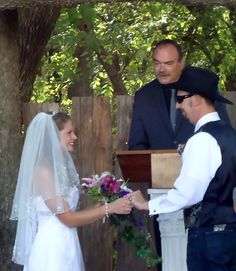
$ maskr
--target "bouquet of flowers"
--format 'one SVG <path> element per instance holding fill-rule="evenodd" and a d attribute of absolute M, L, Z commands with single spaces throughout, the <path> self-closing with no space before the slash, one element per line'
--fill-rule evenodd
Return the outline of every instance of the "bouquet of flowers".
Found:
<path fill-rule="evenodd" d="M 105 172 L 100 175 L 102 176 L 96 175 L 91 176 L 93 177 L 88 178 L 84 178 L 83 177 L 81 186 L 84 187 L 88 188 L 88 193 L 90 197 L 96 201 L 101 201 L 109 203 L 131 192 L 132 192 L 132 190 L 128 188 L 125 181 L 121 179 L 116 178 L 108 172 Z"/>
<path fill-rule="evenodd" d="M 153 251 L 151 235 L 147 230 L 141 218 L 137 217 L 137 213 L 133 209 L 129 215 L 110 215 L 109 218 L 110 224 L 120 228 L 122 238 L 130 244 L 134 245 L 136 249 L 136 255 L 141 258 L 145 260 L 148 267 L 152 267 L 161 262 L 161 258 L 153 255 Z M 133 191 L 127 187 L 127 182 L 122 179 L 116 177 L 108 172 L 105 172 L 100 175 L 94 175 L 88 178 L 83 178 L 81 186 L 86 190 L 91 199 L 95 201 L 105 202 L 109 203 Z"/>

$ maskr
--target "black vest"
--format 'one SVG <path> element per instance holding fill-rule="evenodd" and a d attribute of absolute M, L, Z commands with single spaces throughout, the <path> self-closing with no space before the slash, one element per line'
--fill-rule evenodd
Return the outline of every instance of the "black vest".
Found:
<path fill-rule="evenodd" d="M 222 163 L 216 172 L 215 176 L 210 183 L 202 201 L 199 203 L 189 208 L 184 210 L 185 224 L 186 228 L 193 227 L 198 227 L 222 224 L 236 223 L 236 215 L 233 208 L 232 192 L 234 187 L 236 187 L 236 131 L 230 126 L 220 119 L 219 121 L 210 122 L 202 126 L 196 133 L 201 132 L 207 132 L 215 138 L 221 150 L 222 158 Z"/>

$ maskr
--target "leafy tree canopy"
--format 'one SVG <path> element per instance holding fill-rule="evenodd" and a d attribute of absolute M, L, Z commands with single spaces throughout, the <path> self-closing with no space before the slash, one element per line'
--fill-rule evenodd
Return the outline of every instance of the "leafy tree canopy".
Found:
<path fill-rule="evenodd" d="M 63 101 L 64 105 L 68 103 L 67 96 L 68 89 L 83 78 L 88 78 L 89 85 L 95 95 L 106 95 L 111 97 L 117 94 L 132 94 L 142 85 L 154 78 L 151 60 L 151 50 L 153 41 L 165 38 L 176 39 L 183 47 L 186 59 L 186 63 L 212 69 L 221 76 L 221 90 L 234 90 L 236 86 L 234 75 L 236 71 L 235 61 L 236 57 L 235 47 L 236 37 L 235 23 L 236 13 L 235 9 L 218 6 L 189 6 L 158 2 L 141 2 L 132 3 L 115 3 L 111 5 L 106 3 L 93 5 L 81 4 L 74 8 L 63 10 L 59 19 L 53 35 L 48 43 L 45 55 L 42 61 L 42 66 L 35 83 L 34 93 L 32 100 L 40 102 L 46 101 Z M 80 63 L 86 62 L 86 71 Z"/>
<path fill-rule="evenodd" d="M 31 7 L 43 6 L 47 6 L 68 7 L 75 6 L 73 5 L 84 3 L 95 4 L 103 2 L 109 3 L 120 2 L 125 2 L 128 0 L 32 0 L 1 0 L 0 3 L 0 9 L 7 9 Z M 181 0 L 161 0 L 164 2 L 173 2 L 190 5 L 211 5 L 215 4 L 222 5 L 230 7 L 236 7 L 236 5 L 235 0 Z M 136 0 L 129 0 L 129 2 L 136 2 Z"/>

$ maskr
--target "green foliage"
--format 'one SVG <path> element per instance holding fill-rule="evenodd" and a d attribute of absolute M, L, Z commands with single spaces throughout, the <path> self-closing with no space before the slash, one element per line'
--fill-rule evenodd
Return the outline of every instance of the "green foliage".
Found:
<path fill-rule="evenodd" d="M 153 267 L 162 262 L 162 259 L 156 255 L 154 251 L 155 251 L 153 241 L 149 232 L 146 227 L 143 223 L 142 218 L 138 217 L 136 212 L 133 210 L 130 216 L 124 215 L 110 215 L 109 220 L 110 224 L 118 228 L 120 237 L 127 242 L 127 243 L 135 248 L 136 256 L 140 258 L 145 261 L 147 267 L 149 268 Z"/>
<path fill-rule="evenodd" d="M 151 236 L 149 232 L 144 227 L 142 230 L 134 227 L 131 225 L 125 225 L 121 234 L 122 238 L 130 244 L 134 246 L 136 250 L 136 256 L 144 260 L 145 260 L 147 267 L 153 267 L 162 262 L 162 259 L 159 257 L 154 255 L 153 250 L 153 246 Z"/>
<path fill-rule="evenodd" d="M 236 68 L 235 62 L 236 58 L 235 44 L 236 40 L 235 11 L 219 6 L 206 6 L 196 7 L 186 6 L 169 3 L 140 1 L 133 3 L 112 3 L 112 9 L 110 4 L 105 3 L 94 5 L 82 4 L 74 8 L 62 11 L 54 32 L 47 46 L 45 55 L 42 60 L 41 75 L 37 77 L 32 100 L 41 102 L 58 100 L 64 104 L 68 104 L 67 95 L 68 88 L 86 75 L 79 65 L 82 60 L 76 57 L 76 50 L 80 47 L 85 50 L 90 86 L 93 90 L 95 95 L 105 95 L 112 98 L 116 91 L 109 75 L 104 63 L 115 69 L 114 74 L 119 73 L 121 82 L 124 86 L 127 94 L 132 94 L 143 85 L 154 78 L 152 66 L 151 51 L 153 41 L 165 38 L 176 39 L 183 47 L 186 58 L 186 63 L 209 68 L 217 72 L 221 77 L 221 90 L 227 90 L 227 86 L 236 86 L 235 76 Z"/>

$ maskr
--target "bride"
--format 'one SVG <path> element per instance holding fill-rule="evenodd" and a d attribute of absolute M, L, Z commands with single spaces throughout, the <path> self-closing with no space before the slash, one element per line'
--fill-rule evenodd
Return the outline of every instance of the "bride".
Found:
<path fill-rule="evenodd" d="M 83 210 L 76 210 L 79 198 L 79 179 L 73 162 L 69 152 L 73 151 L 73 146 L 76 139 L 71 121 L 68 115 L 60 112 L 52 116 L 45 113 L 39 113 L 32 121 L 28 128 L 23 149 L 15 194 L 12 208 L 11 219 L 18 221 L 12 260 L 16 263 L 24 266 L 24 271 L 84 271 L 83 258 L 77 233 L 76 227 L 94 222 L 111 213 L 122 214 L 126 214 L 130 213 L 132 207 L 128 197 L 121 198 L 111 203 L 106 204 Z"/>

